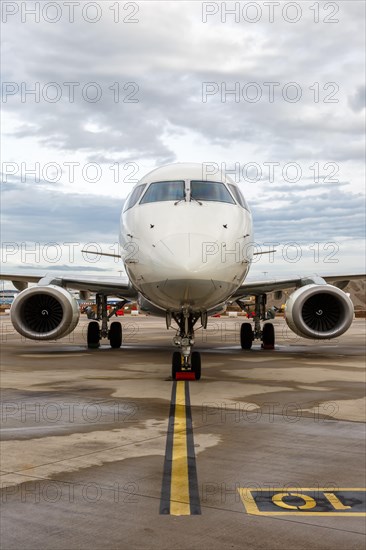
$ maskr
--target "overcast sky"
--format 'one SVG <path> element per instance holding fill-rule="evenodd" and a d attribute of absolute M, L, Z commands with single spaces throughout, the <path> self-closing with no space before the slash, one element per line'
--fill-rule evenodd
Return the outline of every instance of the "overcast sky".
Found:
<path fill-rule="evenodd" d="M 74 270 L 106 269 L 117 273 L 121 266 L 108 258 L 91 265 L 79 252 L 86 243 L 98 243 L 103 250 L 115 249 L 121 205 L 136 181 L 152 168 L 170 162 L 202 162 L 232 170 L 253 211 L 256 242 L 266 250 L 266 243 L 279 243 L 274 261 L 264 256 L 252 267 L 252 274 L 364 272 L 364 133 L 365 115 L 364 2 L 307 2 L 272 4 L 226 2 L 226 8 L 240 7 L 236 15 L 225 14 L 222 2 L 120 2 L 92 2 L 80 2 L 71 7 L 63 2 L 40 3 L 40 14 L 26 13 L 35 2 L 2 2 L 2 238 L 7 250 L 5 266 L 8 271 L 20 263 Z M 58 243 L 58 247 L 43 249 L 47 243 Z M 38 245 L 40 257 L 29 254 Z M 289 243 L 299 243 L 300 253 Z M 70 242 L 75 253 L 70 256 Z M 37 175 L 25 171 L 36 169 Z"/>

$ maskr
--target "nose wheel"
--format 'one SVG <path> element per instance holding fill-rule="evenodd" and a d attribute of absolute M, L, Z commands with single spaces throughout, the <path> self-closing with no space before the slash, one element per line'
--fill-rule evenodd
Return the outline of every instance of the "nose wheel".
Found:
<path fill-rule="evenodd" d="M 177 373 L 181 372 L 181 356 L 180 352 L 177 352 L 177 351 L 173 353 L 172 360 L 172 379 L 176 381 L 176 377 Z"/>
<path fill-rule="evenodd" d="M 184 356 L 179 352 L 177 351 L 172 354 L 172 380 L 199 380 L 201 377 L 201 360 L 200 353 L 196 351 L 192 352 L 190 359 L 190 364 L 185 365 Z"/>
<path fill-rule="evenodd" d="M 194 351 L 193 353 L 192 351 L 191 362 L 191 368 L 195 375 L 195 379 L 198 380 L 201 378 L 201 360 L 200 353 L 196 351 Z"/>

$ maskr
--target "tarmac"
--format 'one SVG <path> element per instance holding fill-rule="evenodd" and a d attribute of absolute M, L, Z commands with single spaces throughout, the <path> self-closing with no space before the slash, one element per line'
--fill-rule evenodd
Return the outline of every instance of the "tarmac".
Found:
<path fill-rule="evenodd" d="M 207 331 L 197 330 L 195 347 L 202 355 L 202 380 L 171 382 L 172 331 L 166 331 L 164 319 L 141 316 L 119 318 L 123 326 L 124 342 L 120 350 L 111 349 L 106 342 L 97 350 L 86 349 L 86 319 L 83 315 L 75 332 L 62 340 L 49 342 L 29 341 L 17 335 L 12 327 L 9 316 L 0 317 L 2 346 L 1 363 L 1 549 L 14 549 L 200 549 L 316 550 L 337 549 L 358 550 L 365 547 L 365 325 L 364 319 L 355 319 L 350 331 L 335 341 L 304 340 L 290 332 L 282 318 L 275 318 L 276 350 L 263 350 L 256 343 L 250 351 L 240 350 L 239 337 L 240 317 L 210 318 Z"/>

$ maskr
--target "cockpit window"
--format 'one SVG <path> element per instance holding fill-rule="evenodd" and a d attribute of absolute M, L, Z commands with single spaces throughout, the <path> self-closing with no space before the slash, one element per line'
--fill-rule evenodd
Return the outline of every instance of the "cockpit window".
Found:
<path fill-rule="evenodd" d="M 150 185 L 142 199 L 140 204 L 165 201 L 177 201 L 185 199 L 185 185 L 184 181 L 164 181 L 150 184 Z"/>
<path fill-rule="evenodd" d="M 128 198 L 126 202 L 123 210 L 124 212 L 129 209 L 133 207 L 138 201 L 141 196 L 146 185 L 147 184 L 141 184 L 143 185 L 138 185 L 132 192 Z"/>
<path fill-rule="evenodd" d="M 244 197 L 241 192 L 239 188 L 234 185 L 230 184 L 229 183 L 229 187 L 236 200 L 241 206 L 249 211 L 249 208 L 246 202 Z"/>
<path fill-rule="evenodd" d="M 230 194 L 228 190 L 223 183 L 217 182 L 205 181 L 191 180 L 191 199 L 201 201 L 210 201 L 223 202 L 233 204 L 235 204 L 235 202 Z"/>

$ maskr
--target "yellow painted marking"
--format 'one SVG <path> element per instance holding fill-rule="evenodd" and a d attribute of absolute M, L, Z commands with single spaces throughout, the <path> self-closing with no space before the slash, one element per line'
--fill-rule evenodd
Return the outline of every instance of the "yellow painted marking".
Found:
<path fill-rule="evenodd" d="M 265 492 L 284 491 L 285 488 L 288 491 L 307 491 L 305 492 L 314 491 L 324 491 L 329 492 L 329 487 L 322 488 L 320 487 L 313 488 L 287 487 L 277 487 L 257 488 L 254 487 L 250 488 L 244 488 L 243 490 L 259 492 Z M 366 491 L 366 488 L 343 488 L 345 487 L 334 489 L 336 488 L 332 487 L 333 490 L 342 491 Z"/>
<path fill-rule="evenodd" d="M 339 510 L 344 510 L 352 508 L 350 507 L 352 506 L 347 506 L 342 503 L 337 496 L 333 493 L 323 492 L 324 495 L 333 507 L 334 509 Z"/>
<path fill-rule="evenodd" d="M 186 421 L 185 381 L 178 381 L 176 389 L 176 398 L 174 424 L 172 459 L 170 511 L 170 515 L 190 515 L 190 505 L 189 486 L 188 469 L 187 446 Z"/>
<path fill-rule="evenodd" d="M 313 498 L 307 495 L 300 493 L 276 493 L 272 498 L 272 502 L 276 505 L 286 509 L 300 510 L 305 509 L 310 509 L 316 507 L 317 503 Z M 291 505 L 283 502 L 283 498 L 287 497 L 292 496 L 297 497 L 305 501 L 305 505 L 297 506 Z"/>
<path fill-rule="evenodd" d="M 344 512 L 340 511 L 336 512 L 324 512 L 300 511 L 284 511 L 274 512 L 260 511 L 251 492 L 268 492 L 283 491 L 284 487 L 280 488 L 255 488 L 238 488 L 239 495 L 246 509 L 248 514 L 255 515 L 263 515 L 267 516 L 276 515 L 296 515 L 323 516 L 341 516 L 362 517 L 366 517 L 366 512 Z M 321 491 L 329 499 L 326 493 L 334 495 L 332 493 L 328 493 L 329 488 L 322 488 L 318 487 L 316 488 L 285 488 L 289 491 L 307 491 L 305 492 L 314 491 L 318 492 Z M 366 491 L 366 488 L 345 488 L 337 488 L 337 491 Z M 347 508 L 337 508 L 333 501 L 330 501 L 332 505 L 335 509 L 343 510 Z"/>

